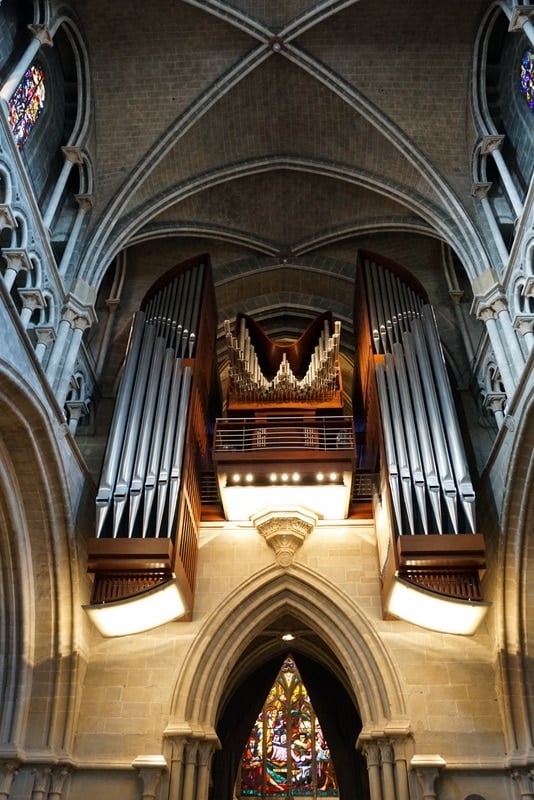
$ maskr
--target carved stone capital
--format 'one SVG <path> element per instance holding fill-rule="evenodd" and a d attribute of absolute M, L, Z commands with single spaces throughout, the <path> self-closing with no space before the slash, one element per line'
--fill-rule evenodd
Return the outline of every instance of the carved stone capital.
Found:
<path fill-rule="evenodd" d="M 254 517 L 252 521 L 258 531 L 264 538 L 269 546 L 274 550 L 276 559 L 279 565 L 285 568 L 292 564 L 295 554 L 301 546 L 306 538 L 312 531 L 317 521 L 316 517 L 308 511 L 280 509 L 268 511 Z"/>
<path fill-rule="evenodd" d="M 9 797 L 12 783 L 17 773 L 19 766 L 18 762 L 14 761 L 8 761 L 10 762 L 5 762 L 0 765 L 0 796 Z"/>
<path fill-rule="evenodd" d="M 472 184 L 471 195 L 477 199 L 483 199 L 487 197 L 490 190 L 492 186 L 492 182 L 476 182 Z"/>
<path fill-rule="evenodd" d="M 2 255 L 6 262 L 8 268 L 18 273 L 19 271 L 23 270 L 30 271 L 33 265 L 26 249 L 24 248 L 2 248 Z"/>
<path fill-rule="evenodd" d="M 519 332 L 523 335 L 527 335 L 527 334 L 532 332 L 534 328 L 534 315 L 516 315 L 513 320 L 513 327 Z"/>
<path fill-rule="evenodd" d="M 72 164 L 83 164 L 83 153 L 80 147 L 74 146 L 63 146 L 61 149 L 64 156 L 66 162 L 70 162 Z"/>
<path fill-rule="evenodd" d="M 36 288 L 22 288 L 18 289 L 18 293 L 22 301 L 23 307 L 31 310 L 32 312 L 36 309 L 42 309 L 46 304 L 44 296 L 39 288 L 35 287 Z"/>
<path fill-rule="evenodd" d="M 449 290 L 448 294 L 452 301 L 454 305 L 460 305 L 464 296 L 464 291 L 462 290 Z"/>
<path fill-rule="evenodd" d="M 35 38 L 39 41 L 41 45 L 53 46 L 53 38 L 48 27 L 43 24 L 29 24 L 28 28 L 33 36 Z"/>
<path fill-rule="evenodd" d="M 80 193 L 75 195 L 74 198 L 78 205 L 80 209 L 86 212 L 90 211 L 94 205 L 94 195 L 90 194 L 84 194 Z"/>
<path fill-rule="evenodd" d="M 484 407 L 488 408 L 494 413 L 503 412 L 507 397 L 505 393 L 497 392 L 491 392 L 486 395 L 484 402 Z"/>
<path fill-rule="evenodd" d="M 481 141 L 480 151 L 481 155 L 487 155 L 500 148 L 504 140 L 504 135 L 496 135 L 487 135 L 482 138 Z"/>
<path fill-rule="evenodd" d="M 534 17 L 534 5 L 515 5 L 512 10 L 508 31 L 513 32 L 519 32 L 523 29 L 524 24 Z"/>
<path fill-rule="evenodd" d="M 5 228 L 13 230 L 17 224 L 10 205 L 3 202 L 0 206 L 0 232 Z"/>

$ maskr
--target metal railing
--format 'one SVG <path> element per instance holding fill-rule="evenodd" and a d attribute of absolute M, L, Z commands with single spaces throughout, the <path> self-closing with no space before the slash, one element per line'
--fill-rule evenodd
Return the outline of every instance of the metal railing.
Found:
<path fill-rule="evenodd" d="M 305 450 L 329 452 L 343 450 L 354 451 L 355 444 L 352 417 L 268 417 L 259 419 L 251 418 L 239 418 L 219 419 L 216 423 L 214 439 L 214 454 L 239 453 L 272 450 Z"/>

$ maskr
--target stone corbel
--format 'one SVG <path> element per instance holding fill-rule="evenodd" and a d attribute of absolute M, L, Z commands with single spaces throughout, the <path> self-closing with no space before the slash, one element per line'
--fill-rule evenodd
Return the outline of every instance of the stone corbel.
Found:
<path fill-rule="evenodd" d="M 17 225 L 16 220 L 14 216 L 10 205 L 3 202 L 0 206 L 0 232 L 5 228 L 13 230 Z"/>
<path fill-rule="evenodd" d="M 251 519 L 260 534 L 274 551 L 276 560 L 281 567 L 286 568 L 291 565 L 296 553 L 315 526 L 317 519 L 314 515 L 307 511 L 282 509 L 264 512 Z"/>
<path fill-rule="evenodd" d="M 150 756 L 138 756 L 131 765 L 137 770 L 142 786 L 141 794 L 140 796 L 141 800 L 157 800 L 160 782 L 163 774 L 168 768 L 166 760 L 163 755 L 158 755 Z"/>
<path fill-rule="evenodd" d="M 430 755 L 416 755 L 412 757 L 410 765 L 414 770 L 421 785 L 423 800 L 436 800 L 437 796 L 436 786 L 440 771 L 446 766 L 446 761 L 440 756 L 436 754 Z"/>

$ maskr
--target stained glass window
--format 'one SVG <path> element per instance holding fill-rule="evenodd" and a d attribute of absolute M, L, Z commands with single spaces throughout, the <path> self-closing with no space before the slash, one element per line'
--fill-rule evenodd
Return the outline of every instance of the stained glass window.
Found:
<path fill-rule="evenodd" d="M 534 50 L 529 49 L 525 53 L 521 62 L 520 75 L 520 82 L 521 90 L 530 108 L 534 111 Z"/>
<path fill-rule="evenodd" d="M 337 779 L 327 742 L 293 658 L 289 655 L 285 660 L 251 732 L 241 759 L 240 797 L 278 798 L 301 797 L 327 798 L 339 796 Z"/>
<path fill-rule="evenodd" d="M 33 64 L 26 72 L 22 80 L 13 95 L 9 103 L 9 122 L 19 150 L 23 147 L 38 117 L 44 106 L 45 96 L 44 70 Z"/>

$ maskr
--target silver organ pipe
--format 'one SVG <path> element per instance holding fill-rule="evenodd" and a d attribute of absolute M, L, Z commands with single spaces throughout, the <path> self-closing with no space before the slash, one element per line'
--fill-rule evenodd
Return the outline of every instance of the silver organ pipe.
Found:
<path fill-rule="evenodd" d="M 224 324 L 225 337 L 233 396 L 240 400 L 250 402 L 268 402 L 301 400 L 311 402 L 329 400 L 339 386 L 339 358 L 341 323 L 335 320 L 333 333 L 331 333 L 328 321 L 324 323 L 305 375 L 299 379 L 293 372 L 284 352 L 276 374 L 271 381 L 263 374 L 254 345 L 250 337 L 245 318 L 241 318 L 237 336 L 232 336 L 230 323 L 227 319 Z"/>
<path fill-rule="evenodd" d="M 111 426 L 97 498 L 97 537 L 122 538 L 172 537 L 181 482 L 187 423 L 192 381 L 192 366 L 182 360 L 193 357 L 197 343 L 206 270 L 204 264 L 198 263 L 194 267 L 175 275 L 160 289 L 155 291 L 134 318 L 124 369 Z"/>
<path fill-rule="evenodd" d="M 98 493 L 96 498 L 97 514 L 97 536 L 100 536 L 109 510 L 118 467 L 121 454 L 123 438 L 126 425 L 128 409 L 131 401 L 131 395 L 136 373 L 137 361 L 141 346 L 145 316 L 141 311 L 134 318 L 126 355 L 125 366 L 119 389 L 102 470 Z"/>
<path fill-rule="evenodd" d="M 383 362 L 377 358 L 375 367 L 387 465 L 397 526 L 400 533 L 475 533 L 474 503 L 475 499 L 433 312 L 418 293 L 396 273 L 365 258 L 362 263 L 372 341 L 377 356 L 384 354 Z"/>

